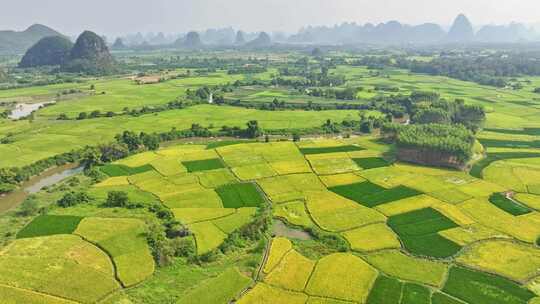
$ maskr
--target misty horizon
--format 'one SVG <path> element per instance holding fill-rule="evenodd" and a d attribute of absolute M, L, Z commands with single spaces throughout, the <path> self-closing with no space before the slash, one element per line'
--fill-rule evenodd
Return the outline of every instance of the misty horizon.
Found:
<path fill-rule="evenodd" d="M 485 0 L 470 2 L 464 1 L 454 1 L 450 3 L 434 3 L 423 0 L 416 0 L 405 3 L 389 0 L 373 3 L 366 1 L 340 0 L 331 3 L 321 0 L 302 0 L 291 3 L 282 0 L 274 1 L 265 0 L 255 1 L 237 0 L 224 3 L 214 0 L 172 2 L 167 0 L 159 0 L 147 5 L 141 1 L 115 1 L 111 3 L 99 0 L 88 3 L 76 3 L 66 0 L 59 0 L 52 4 L 33 0 L 22 0 L 15 3 L 6 3 L 6 11 L 11 13 L 0 20 L 0 29 L 20 31 L 35 23 L 43 24 L 70 36 L 75 36 L 87 29 L 109 37 L 114 37 L 137 33 L 155 33 L 178 34 L 193 31 L 201 32 L 210 29 L 232 28 L 249 32 L 282 32 L 288 34 L 295 34 L 303 28 L 324 26 L 331 27 L 345 23 L 364 24 L 377 24 L 397 21 L 406 25 L 418 25 L 428 23 L 435 23 L 447 30 L 457 15 L 462 13 L 470 19 L 476 30 L 485 25 L 506 25 L 513 22 L 522 23 L 530 27 L 539 27 L 540 21 L 536 13 L 540 10 L 540 3 L 528 0 L 522 1 L 507 1 L 501 3 Z M 26 10 L 30 6 L 34 7 L 31 11 Z"/>

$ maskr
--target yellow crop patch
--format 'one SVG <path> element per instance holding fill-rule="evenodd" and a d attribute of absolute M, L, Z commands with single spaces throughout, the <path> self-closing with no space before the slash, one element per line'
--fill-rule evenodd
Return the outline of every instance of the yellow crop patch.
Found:
<path fill-rule="evenodd" d="M 496 184 L 481 180 L 461 186 L 459 186 L 456 188 L 465 193 L 474 197 L 488 197 L 494 193 L 503 192 L 507 190 L 507 188 L 500 186 Z"/>
<path fill-rule="evenodd" d="M 433 286 L 440 287 L 442 284 L 448 268 L 448 266 L 443 263 L 419 258 L 411 257 L 396 250 L 390 250 L 369 254 L 366 258 L 368 262 L 384 272 L 395 277 L 405 280 L 416 282 Z"/>
<path fill-rule="evenodd" d="M 162 156 L 159 155 L 153 152 L 149 151 L 150 152 L 145 152 L 133 155 L 129 157 L 118 161 L 114 163 L 118 164 L 125 165 L 129 167 L 139 167 L 150 163 L 162 157 Z"/>
<path fill-rule="evenodd" d="M 278 288 L 272 287 L 263 283 L 259 283 L 241 298 L 237 303 L 240 304 L 274 304 L 281 303 L 286 304 L 305 304 L 308 298 L 307 294 L 289 291 Z"/>
<path fill-rule="evenodd" d="M 231 173 L 229 169 L 215 169 L 217 170 L 212 170 L 200 172 L 196 173 L 196 175 L 199 179 L 201 185 L 207 188 L 216 188 L 228 184 L 235 182 L 237 180 L 233 174 Z"/>
<path fill-rule="evenodd" d="M 259 163 L 261 164 L 250 165 L 238 167 L 233 167 L 232 170 L 236 176 L 240 179 L 244 181 L 253 180 L 270 177 L 277 175 L 276 171 L 267 163 Z"/>
<path fill-rule="evenodd" d="M 385 249 L 400 248 L 401 246 L 399 239 L 391 229 L 384 223 L 375 224 L 344 232 L 342 234 L 349 243 L 353 250 L 364 251 L 364 252 Z"/>
<path fill-rule="evenodd" d="M 46 237 L 20 239 L 15 241 L 0 251 L 0 284 L 34 291 L 71 300 L 76 302 L 93 303 L 110 293 L 122 287 L 114 278 L 113 265 L 107 254 L 95 246 L 74 235 L 57 235 Z"/>
<path fill-rule="evenodd" d="M 215 249 L 221 245 L 226 238 L 228 236 L 218 228 L 211 222 L 207 221 L 208 222 L 202 222 L 189 225 L 190 230 L 192 231 L 195 237 L 197 249 L 197 254 L 201 255 L 209 252 Z"/>
<path fill-rule="evenodd" d="M 121 176 L 119 177 L 111 177 L 95 185 L 94 187 L 101 187 L 116 186 L 120 186 L 129 185 L 130 184 L 127 177 L 125 176 Z"/>
<path fill-rule="evenodd" d="M 235 209 L 221 208 L 177 208 L 172 210 L 174 217 L 178 219 L 184 224 L 190 224 L 205 221 L 211 220 L 228 216 L 233 214 L 237 211 Z"/>
<path fill-rule="evenodd" d="M 308 192 L 306 196 L 307 198 L 306 206 L 313 219 L 318 226 L 328 231 L 337 232 L 341 232 L 362 226 L 386 221 L 386 217 L 380 213 L 373 209 L 365 207 L 329 191 L 319 191 L 317 192 Z"/>
<path fill-rule="evenodd" d="M 320 175 L 325 175 L 345 173 L 350 172 L 357 171 L 361 170 L 353 160 L 349 158 L 330 158 L 326 159 L 310 159 L 309 161 L 315 172 Z"/>
<path fill-rule="evenodd" d="M 274 206 L 273 211 L 273 215 L 280 218 L 284 219 L 291 224 L 299 226 L 307 227 L 311 227 L 314 225 L 310 217 L 307 213 L 305 209 L 305 205 L 303 201 L 292 201 L 294 202 L 285 203 Z"/>
<path fill-rule="evenodd" d="M 531 208 L 538 210 L 540 210 L 540 196 L 538 195 L 520 193 L 515 196 L 516 200 L 526 205 Z"/>
<path fill-rule="evenodd" d="M 503 211 L 492 204 L 485 198 L 480 198 L 467 201 L 458 205 L 458 207 L 477 222 L 485 226 L 512 236 L 520 240 L 531 243 L 535 242 L 540 232 L 540 226 L 537 222 L 524 217 L 515 217 Z"/>
<path fill-rule="evenodd" d="M 293 175 L 279 176 L 262 179 L 257 181 L 263 190 L 269 197 L 272 202 L 277 203 L 304 199 L 304 193 L 308 191 L 316 191 L 325 190 L 325 186 L 321 182 L 316 174 L 291 174 Z"/>
<path fill-rule="evenodd" d="M 163 196 L 160 197 L 164 204 L 168 207 L 173 209 L 180 208 L 223 208 L 222 202 L 218 194 L 214 190 L 201 188 L 200 185 L 197 185 L 198 190 L 195 190 Z"/>
<path fill-rule="evenodd" d="M 479 224 L 473 224 L 468 226 L 463 227 L 459 227 L 453 228 L 439 232 L 439 234 L 448 239 L 462 246 L 468 245 L 468 244 L 482 240 L 492 238 L 510 238 L 509 236 L 490 228 L 484 226 Z"/>
<path fill-rule="evenodd" d="M 145 224 L 142 220 L 131 218 L 99 218 L 87 217 L 81 221 L 75 233 L 97 244 L 102 248 L 107 251 L 114 261 L 117 271 L 117 276 L 125 286 L 132 286 L 142 281 L 152 275 L 155 267 L 154 260 L 144 234 L 145 230 Z"/>
<path fill-rule="evenodd" d="M 72 301 L 53 296 L 19 288 L 2 285 L 0 285 L 0 298 L 4 304 L 16 304 L 20 303 L 29 304 L 77 304 L 77 302 Z"/>
<path fill-rule="evenodd" d="M 360 258 L 350 254 L 344 253 L 337 253 L 322 258 L 318 262 L 306 288 L 306 293 L 310 295 L 358 302 L 364 303 L 377 276 L 377 271 Z"/>
<path fill-rule="evenodd" d="M 405 182 L 416 177 L 414 174 L 406 172 L 399 170 L 394 166 L 384 167 L 366 170 L 356 173 L 366 179 L 374 183 L 386 188 L 392 188 L 401 185 Z"/>
<path fill-rule="evenodd" d="M 187 169 L 183 166 L 178 157 L 163 157 L 158 159 L 151 162 L 152 167 L 161 174 L 165 176 L 170 176 L 179 174 L 187 172 Z"/>
<path fill-rule="evenodd" d="M 473 244 L 462 253 L 457 259 L 457 261 L 470 267 L 485 270 L 483 271 L 493 272 L 514 280 L 524 282 L 538 276 L 540 267 L 540 250 L 532 246 L 520 244 L 510 240 L 490 240 Z"/>
<path fill-rule="evenodd" d="M 269 273 L 279 264 L 281 260 L 285 255 L 288 251 L 292 250 L 292 243 L 288 239 L 280 237 L 272 239 L 272 241 L 268 258 L 264 267 L 264 272 Z"/>
<path fill-rule="evenodd" d="M 304 158 L 299 159 L 291 161 L 283 161 L 271 162 L 270 165 L 275 171 L 279 175 L 291 174 L 306 173 L 310 173 L 311 169 L 309 165 Z"/>
<path fill-rule="evenodd" d="M 265 277 L 264 281 L 271 285 L 289 290 L 302 292 L 305 288 L 309 278 L 315 265 L 315 262 L 306 258 L 293 249 L 286 254 L 278 265 Z"/>
<path fill-rule="evenodd" d="M 346 174 L 341 174 L 331 175 L 321 176 L 322 181 L 327 187 L 331 187 L 343 185 L 348 185 L 365 181 L 365 179 L 353 173 L 344 173 Z"/>
<path fill-rule="evenodd" d="M 442 202 L 440 202 L 431 206 L 433 208 L 440 212 L 444 215 L 449 218 L 457 224 L 463 226 L 470 225 L 476 222 L 473 220 L 456 206 L 454 205 Z"/>
<path fill-rule="evenodd" d="M 168 147 L 160 149 L 156 153 L 159 155 L 171 157 L 169 156 L 180 156 L 184 155 L 188 153 L 198 152 L 206 150 L 206 146 L 204 145 L 177 145 L 175 146 Z"/>
<path fill-rule="evenodd" d="M 375 209 L 387 216 L 392 216 L 401 214 L 430 207 L 441 204 L 443 203 L 438 200 L 428 195 L 419 195 L 415 196 L 376 206 Z"/>

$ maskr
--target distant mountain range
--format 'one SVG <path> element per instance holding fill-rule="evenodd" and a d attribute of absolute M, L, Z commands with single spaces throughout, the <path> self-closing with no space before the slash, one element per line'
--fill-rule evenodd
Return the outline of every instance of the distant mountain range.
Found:
<path fill-rule="evenodd" d="M 212 29 L 197 33 L 192 31 L 186 35 L 179 34 L 171 35 L 149 33 L 144 35 L 140 33 L 128 35 L 115 43 L 114 49 L 122 49 L 126 47 L 157 47 L 162 46 L 192 48 L 200 48 L 206 46 L 255 46 L 266 47 L 273 43 L 343 45 L 375 44 L 382 45 L 427 44 L 466 43 L 510 43 L 540 41 L 540 25 L 528 27 L 520 23 L 512 23 L 508 25 L 485 25 L 475 31 L 471 22 L 466 16 L 461 14 L 455 20 L 448 32 L 440 25 L 432 23 L 427 23 L 419 25 L 408 25 L 395 21 L 377 24 L 368 23 L 363 25 L 348 23 L 332 26 L 305 27 L 295 34 L 287 36 L 282 33 L 251 33 L 236 31 L 232 28 Z M 49 36 L 63 36 L 60 33 L 44 25 L 36 24 L 23 31 L 0 31 L 0 54 L 19 54 L 23 53 L 42 38 Z"/>
<path fill-rule="evenodd" d="M 23 53 L 32 46 L 40 40 L 45 37 L 52 36 L 62 36 L 62 34 L 46 26 L 39 24 L 34 24 L 25 30 L 17 32 L 8 30 L 4 31 L 0 31 L 0 54 L 18 54 Z"/>
<path fill-rule="evenodd" d="M 540 35 L 532 28 L 527 28 L 524 24 L 515 23 L 500 26 L 488 25 L 482 27 L 475 34 L 472 24 L 467 17 L 461 14 L 455 20 L 448 33 L 439 25 L 431 23 L 413 26 L 402 24 L 396 21 L 391 21 L 386 23 L 358 25 L 354 23 L 346 23 L 332 27 L 309 27 L 302 29 L 299 33 L 289 37 L 288 41 L 292 43 L 339 44 L 413 44 L 471 43 L 477 42 L 496 43 L 511 43 L 527 41 L 540 41 Z"/>

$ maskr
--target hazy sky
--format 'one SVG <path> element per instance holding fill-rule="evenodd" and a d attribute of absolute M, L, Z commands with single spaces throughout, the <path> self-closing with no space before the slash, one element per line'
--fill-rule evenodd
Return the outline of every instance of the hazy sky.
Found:
<path fill-rule="evenodd" d="M 85 29 L 93 30 L 101 34 L 113 35 L 137 32 L 161 32 L 172 33 L 230 26 L 250 31 L 279 31 L 295 32 L 304 25 L 331 25 L 342 22 L 375 23 L 391 20 L 396 20 L 410 24 L 433 22 L 447 26 L 458 13 L 463 12 L 471 19 L 474 24 L 507 23 L 514 21 L 529 23 L 540 23 L 540 0 L 344 0 L 0 0 L 0 29 L 23 29 L 34 23 L 43 23 L 70 35 L 76 34 Z"/>

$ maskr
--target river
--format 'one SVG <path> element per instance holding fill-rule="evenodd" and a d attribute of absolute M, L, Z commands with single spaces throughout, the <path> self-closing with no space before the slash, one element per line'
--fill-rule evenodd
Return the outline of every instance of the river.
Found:
<path fill-rule="evenodd" d="M 51 186 L 65 179 L 82 172 L 84 170 L 76 164 L 69 164 L 66 165 L 50 169 L 39 175 L 31 178 L 31 179 L 21 185 L 21 188 L 13 192 L 3 196 L 0 196 L 0 214 L 5 212 L 20 205 L 29 195 L 34 194 L 46 187 Z"/>

